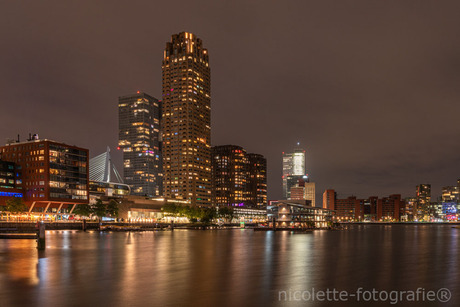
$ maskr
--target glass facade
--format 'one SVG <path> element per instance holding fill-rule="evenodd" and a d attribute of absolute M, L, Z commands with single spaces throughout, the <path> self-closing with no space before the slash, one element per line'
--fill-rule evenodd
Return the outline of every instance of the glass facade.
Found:
<path fill-rule="evenodd" d="M 431 185 L 429 184 L 421 184 L 416 187 L 416 203 L 417 207 L 416 214 L 418 220 L 426 219 L 430 219 L 429 218 L 431 214 L 430 210 L 431 196 Z"/>
<path fill-rule="evenodd" d="M 88 203 L 88 181 L 89 172 L 88 165 L 89 155 L 87 149 L 47 140 L 39 140 L 37 135 L 37 137 L 26 142 L 9 144 L 0 148 L 1 159 L 8 161 L 13 162 L 17 165 L 18 170 L 17 174 L 21 173 L 20 179 L 16 178 L 16 184 L 23 187 L 24 200 L 28 203 L 63 203 Z"/>
<path fill-rule="evenodd" d="M 0 159 L 0 188 L 5 189 L 13 189 L 18 188 L 18 189 L 22 188 L 21 173 L 21 167 L 12 162 L 2 161 Z"/>
<path fill-rule="evenodd" d="M 293 152 L 289 153 L 283 152 L 283 177 L 282 175 L 283 183 L 283 198 L 288 199 L 290 198 L 290 188 L 294 186 L 297 182 L 301 178 L 306 175 L 306 167 L 305 150 L 300 148 L 296 148 Z"/>
<path fill-rule="evenodd" d="M 160 112 L 161 106 L 159 101 L 155 98 L 144 93 L 139 93 L 127 96 L 119 97 L 119 149 L 123 151 L 123 181 L 131 187 L 131 194 L 135 195 L 152 197 L 162 195 L 162 157 L 160 145 Z"/>
<path fill-rule="evenodd" d="M 89 190 L 91 195 L 100 196 L 119 197 L 123 197 L 129 195 L 130 195 L 130 190 L 129 186 L 125 184 L 113 183 L 102 182 L 94 181 L 90 181 Z"/>
<path fill-rule="evenodd" d="M 50 197 L 51 199 L 88 200 L 88 152 L 83 150 L 78 149 L 56 144 L 49 144 L 49 176 Z"/>
<path fill-rule="evenodd" d="M 221 145 L 212 147 L 212 163 L 213 201 L 213 205 L 254 207 L 266 205 L 267 197 L 266 172 L 266 160 L 261 154 L 247 154 L 242 147 L 234 145 Z"/>

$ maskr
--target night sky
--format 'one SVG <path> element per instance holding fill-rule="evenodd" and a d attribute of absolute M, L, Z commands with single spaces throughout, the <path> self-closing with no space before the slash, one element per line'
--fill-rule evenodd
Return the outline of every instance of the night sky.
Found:
<path fill-rule="evenodd" d="M 161 63 L 165 44 L 173 33 L 188 31 L 198 35 L 209 52 L 212 84 L 212 145 L 233 144 L 243 146 L 247 151 L 263 154 L 268 160 L 269 199 L 281 198 L 281 152 L 292 150 L 298 140 L 307 151 L 307 168 L 312 180 L 317 183 L 317 197 L 327 188 L 335 188 L 339 196 L 383 196 L 398 192 L 405 197 L 414 195 L 417 183 L 431 183 L 434 194 L 439 195 L 442 186 L 454 185 L 460 176 L 460 1 L 369 1 L 305 1 L 232 0 L 186 1 L 38 1 L 3 1 L 0 5 L 0 102 L 0 144 L 20 134 L 24 140 L 30 131 L 42 137 L 89 148 L 92 157 L 103 152 L 108 144 L 121 170 L 121 153 L 116 151 L 118 135 L 118 97 L 140 90 L 161 99 Z"/>

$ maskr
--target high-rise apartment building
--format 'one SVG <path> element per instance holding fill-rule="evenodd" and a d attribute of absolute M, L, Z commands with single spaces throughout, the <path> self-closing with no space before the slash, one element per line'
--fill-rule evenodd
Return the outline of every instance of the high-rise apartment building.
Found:
<path fill-rule="evenodd" d="M 212 194 L 213 204 L 220 206 L 235 206 L 256 207 L 265 206 L 267 202 L 266 165 L 266 159 L 260 154 L 247 153 L 242 147 L 233 145 L 212 146 L 212 172 L 213 192 Z"/>
<path fill-rule="evenodd" d="M 244 206 L 248 205 L 248 191 L 249 175 L 248 171 L 249 163 L 246 152 L 242 147 L 233 145 L 225 145 L 221 146 L 216 146 L 212 147 L 212 164 L 213 174 L 212 178 L 213 186 L 213 204 L 220 206 L 220 205 L 229 206 Z"/>
<path fill-rule="evenodd" d="M 291 187 L 295 185 L 299 179 L 303 178 L 306 174 L 305 160 L 305 150 L 300 148 L 296 148 L 293 152 L 289 153 L 283 152 L 283 177 L 282 175 L 283 183 L 283 195 L 284 199 L 290 199 L 290 191 Z"/>
<path fill-rule="evenodd" d="M 249 196 L 249 204 L 254 207 L 255 206 L 259 207 L 267 205 L 267 162 L 266 158 L 262 155 L 253 153 L 248 153 L 249 170 Z"/>
<path fill-rule="evenodd" d="M 416 190 L 417 207 L 415 212 L 418 220 L 427 219 L 430 215 L 431 190 L 431 185 L 429 184 L 419 184 L 421 185 L 417 185 Z"/>
<path fill-rule="evenodd" d="M 119 137 L 118 148 L 123 151 L 123 175 L 124 183 L 131 187 L 131 194 L 143 196 L 159 196 L 162 192 L 162 159 L 160 145 L 160 116 L 161 106 L 159 101 L 155 98 L 143 92 L 137 92 L 136 94 L 119 97 Z"/>
<path fill-rule="evenodd" d="M 194 34 L 186 32 L 172 35 L 171 41 L 166 43 L 162 65 L 162 92 L 163 98 L 162 113 L 164 196 L 169 198 L 187 200 L 192 205 L 204 206 L 211 205 L 211 102 L 209 58 L 208 51 L 204 48 L 201 40 Z"/>

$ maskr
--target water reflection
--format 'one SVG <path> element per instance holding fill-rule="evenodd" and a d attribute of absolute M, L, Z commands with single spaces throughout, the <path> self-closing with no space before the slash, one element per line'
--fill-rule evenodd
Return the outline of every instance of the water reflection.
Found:
<path fill-rule="evenodd" d="M 406 290 L 421 287 L 428 289 L 449 288 L 453 294 L 452 300 L 459 300 L 459 232 L 447 226 L 403 226 L 366 226 L 355 226 L 348 231 L 317 231 L 305 234 L 295 234 L 288 232 L 255 232 L 250 230 L 149 232 L 139 233 L 49 232 L 47 238 L 47 249 L 39 253 L 33 240 L 0 240 L 0 300 L 3 306 L 139 306 L 250 306 L 261 305 L 272 306 L 283 305 L 277 301 L 279 290 L 302 290 L 334 288 L 353 291 L 358 287 L 394 290 L 401 289 Z M 316 302 L 311 305 L 324 306 L 328 304 Z M 350 302 L 349 306 L 355 306 L 357 302 Z"/>

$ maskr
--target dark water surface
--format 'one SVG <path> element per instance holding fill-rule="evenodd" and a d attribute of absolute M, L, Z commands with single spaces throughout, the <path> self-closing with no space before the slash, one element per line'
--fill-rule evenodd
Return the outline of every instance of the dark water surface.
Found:
<path fill-rule="evenodd" d="M 0 306 L 241 306 L 391 306 L 390 301 L 374 303 L 349 298 L 347 302 L 295 301 L 303 291 L 335 289 L 355 293 L 360 286 L 365 291 L 376 289 L 389 291 L 402 290 L 411 291 L 421 287 L 426 291 L 448 288 L 453 296 L 448 303 L 426 301 L 417 303 L 400 302 L 395 306 L 460 306 L 460 244 L 460 230 L 446 225 L 407 225 L 381 226 L 365 225 L 342 231 L 317 231 L 306 234 L 295 234 L 287 232 L 255 232 L 251 230 L 190 231 L 126 233 L 109 233 L 66 231 L 47 231 L 47 250 L 39 253 L 34 240 L 0 240 Z M 303 292 L 304 299 L 308 299 L 307 293 Z"/>

